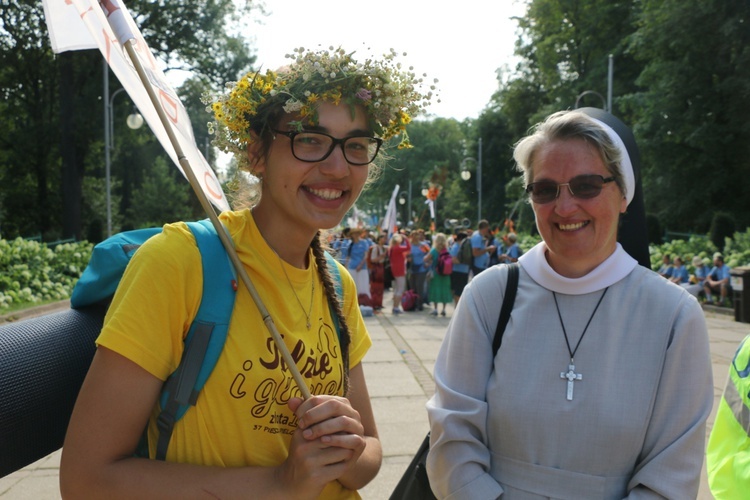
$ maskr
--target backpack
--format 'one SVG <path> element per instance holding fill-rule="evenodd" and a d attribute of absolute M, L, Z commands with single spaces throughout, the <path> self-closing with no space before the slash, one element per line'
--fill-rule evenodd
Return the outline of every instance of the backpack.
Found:
<path fill-rule="evenodd" d="M 473 252 L 469 236 L 462 241 L 459 249 L 458 256 L 459 263 L 469 265 L 473 265 Z"/>
<path fill-rule="evenodd" d="M 185 347 L 178 367 L 165 382 L 159 399 L 161 411 L 158 417 L 159 435 L 157 445 L 156 459 L 164 461 L 174 426 L 197 401 L 198 396 L 213 370 L 224 347 L 235 300 L 237 285 L 235 270 L 211 221 L 207 219 L 196 222 L 187 222 L 188 227 L 194 235 L 201 255 L 203 276 L 203 292 L 199 308 L 185 339 Z M 163 228 L 149 228 L 118 233 L 96 245 L 89 262 L 76 285 L 71 296 L 71 308 L 78 308 L 110 300 L 114 293 L 130 260 L 140 246 L 151 237 L 161 232 Z M 339 270 L 333 257 L 326 252 L 327 265 L 336 285 L 336 292 L 339 297 L 343 296 Z M 139 456 L 148 456 L 146 441 L 142 439 L 138 452 Z M 338 318 L 332 312 L 335 329 L 340 336 Z"/>
<path fill-rule="evenodd" d="M 404 292 L 401 299 L 401 304 L 404 311 L 412 311 L 416 309 L 418 298 L 419 298 L 417 294 L 414 290 L 409 289 Z"/>
<path fill-rule="evenodd" d="M 452 257 L 448 251 L 443 250 L 439 255 L 436 267 L 439 275 L 446 275 L 448 276 L 452 274 L 453 262 Z"/>

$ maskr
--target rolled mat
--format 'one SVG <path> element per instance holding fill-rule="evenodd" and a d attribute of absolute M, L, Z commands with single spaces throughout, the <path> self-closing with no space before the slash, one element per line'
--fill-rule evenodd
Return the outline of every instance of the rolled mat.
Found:
<path fill-rule="evenodd" d="M 106 308 L 99 306 L 67 310 L 0 326 L 0 478 L 48 455 L 62 446 L 69 419 L 80 388 L 95 352 L 95 340 L 101 328 Z"/>

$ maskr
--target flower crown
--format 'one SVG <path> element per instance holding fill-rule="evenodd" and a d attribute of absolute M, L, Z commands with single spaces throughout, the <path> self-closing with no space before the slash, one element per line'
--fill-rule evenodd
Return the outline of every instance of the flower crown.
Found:
<path fill-rule="evenodd" d="M 300 47 L 284 57 L 292 60 L 291 64 L 277 71 L 249 72 L 238 82 L 227 83 L 227 92 L 218 95 L 204 94 L 204 103 L 208 104 L 217 121 L 208 123 L 209 133 L 216 134 L 215 145 L 224 152 L 233 153 L 242 167 L 247 165 L 246 147 L 255 140 L 250 132 L 274 125 L 270 122 L 282 108 L 285 113 L 296 113 L 300 119 L 290 122 L 290 126 L 300 132 L 305 124 L 317 125 L 317 104 L 322 101 L 338 104 L 343 102 L 351 106 L 364 105 L 372 131 L 385 140 L 401 134 L 399 148 L 411 148 L 405 128 L 411 119 L 426 108 L 433 96 L 434 84 L 426 94 L 419 89 L 423 83 L 423 78 L 417 78 L 412 69 L 402 72 L 401 63 L 395 62 L 396 53 L 393 49 L 380 60 L 367 59 L 362 63 L 355 62 L 351 53 L 330 47 L 328 51 L 309 51 Z"/>

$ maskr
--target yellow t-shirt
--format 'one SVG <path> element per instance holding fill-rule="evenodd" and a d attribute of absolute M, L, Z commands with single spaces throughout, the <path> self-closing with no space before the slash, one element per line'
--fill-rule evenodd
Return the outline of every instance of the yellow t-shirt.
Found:
<path fill-rule="evenodd" d="M 198 398 L 196 403 L 175 426 L 168 450 L 167 461 L 229 467 L 278 465 L 286 459 L 292 434 L 297 427 L 295 417 L 286 404 L 289 399 L 300 394 L 248 291 L 240 282 L 225 346 L 215 368 Z M 182 356 L 183 340 L 199 306 L 203 286 L 201 260 L 193 235 L 184 223 L 166 225 L 163 232 L 152 238 L 136 252 L 122 279 L 106 317 L 97 343 L 123 355 L 164 381 L 176 368 Z M 223 213 L 220 217 L 229 230 L 241 261 L 293 357 L 312 394 L 343 394 L 343 365 L 337 335 L 314 258 L 306 271 L 281 262 L 262 237 L 249 211 Z M 351 335 L 350 368 L 359 364 L 372 343 L 358 308 L 356 288 L 350 275 L 339 265 L 344 295 L 344 312 Z M 357 493 L 346 489 L 338 482 L 332 482 L 322 493 L 323 498 L 358 498 Z M 157 405 L 149 423 L 150 454 L 155 455 Z M 306 313 L 311 301 L 311 279 L 314 283 L 310 330 L 306 328 Z M 285 270 L 299 299 L 295 297 L 285 275 Z"/>

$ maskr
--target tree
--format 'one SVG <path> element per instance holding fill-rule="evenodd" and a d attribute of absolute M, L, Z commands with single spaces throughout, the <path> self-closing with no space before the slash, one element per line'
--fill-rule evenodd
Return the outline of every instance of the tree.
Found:
<path fill-rule="evenodd" d="M 482 217 L 492 222 L 501 223 L 510 215 L 506 207 L 506 188 L 506 184 L 519 175 L 514 170 L 514 162 L 512 156 L 513 137 L 510 132 L 507 120 L 503 114 L 492 109 L 487 109 L 476 122 L 474 134 L 482 139 Z"/>
<path fill-rule="evenodd" d="M 386 156 L 389 156 L 386 167 L 377 181 L 364 192 L 358 204 L 359 209 L 380 207 L 389 200 L 394 187 L 398 183 L 401 192 L 407 192 L 410 180 L 412 188 L 412 209 L 421 220 L 420 225 L 424 228 L 429 226 L 429 216 L 424 210 L 424 198 L 421 194 L 422 188 L 426 187 L 436 167 L 440 169 L 445 167 L 447 174 L 442 184 L 443 192 L 438 200 L 438 216 L 442 221 L 443 215 L 453 217 L 466 216 L 462 214 L 453 214 L 454 207 L 445 204 L 451 202 L 444 197 L 446 186 L 458 177 L 458 167 L 464 156 L 464 145 L 465 136 L 461 126 L 455 119 L 435 118 L 427 120 L 417 120 L 408 125 L 409 136 L 414 147 L 410 149 L 388 149 Z"/>
<path fill-rule="evenodd" d="M 635 31 L 634 21 L 637 13 L 637 1 L 612 2 L 608 0 L 531 0 L 526 15 L 518 20 L 522 32 L 516 51 L 524 60 L 521 77 L 545 93 L 537 108 L 543 116 L 564 109 L 572 108 L 578 95 L 587 90 L 597 91 L 602 95 L 606 94 L 608 55 L 612 53 L 617 61 L 617 76 L 613 95 L 622 95 L 632 91 L 635 79 L 640 69 L 625 50 L 627 37 Z"/>
<path fill-rule="evenodd" d="M 180 174 L 164 157 L 159 157 L 154 162 L 151 168 L 146 172 L 144 180 L 140 188 L 133 196 L 133 202 L 128 212 L 129 225 L 133 228 L 149 227 L 170 222 L 200 218 L 200 211 L 195 211 L 189 202 L 192 195 L 191 189 L 188 183 L 176 181 Z"/>
<path fill-rule="evenodd" d="M 246 39 L 237 33 L 245 32 L 246 16 L 254 9 L 263 8 L 255 6 L 258 2 L 249 0 L 135 0 L 128 4 L 131 13 L 150 48 L 158 59 L 166 62 L 165 72 L 179 70 L 194 73 L 213 88 L 219 88 L 229 81 L 235 81 L 254 64 L 255 58 Z"/>
<path fill-rule="evenodd" d="M 646 208 L 668 229 L 706 232 L 715 211 L 732 212 L 740 228 L 750 223 L 750 208 L 742 191 L 750 172 L 750 165 L 745 159 L 750 151 L 750 127 L 745 110 L 750 109 L 750 33 L 746 28 L 750 4 L 740 0 L 700 2 L 696 1 L 657 0 L 613 2 L 604 0 L 530 0 L 526 15 L 518 20 L 522 30 L 515 53 L 522 58 L 513 74 L 502 79 L 489 108 L 503 115 L 514 141 L 525 134 L 528 127 L 555 111 L 572 108 L 576 97 L 586 90 L 603 91 L 607 55 L 613 53 L 615 62 L 613 113 L 632 128 L 641 152 Z M 599 106 L 598 101 L 584 104 Z"/>
<path fill-rule="evenodd" d="M 744 193 L 750 171 L 750 122 L 746 119 L 750 106 L 750 33 L 746 27 L 750 15 L 750 3 L 738 0 L 648 1 L 644 2 L 638 32 L 632 39 L 630 50 L 646 64 L 638 83 L 645 89 L 628 97 L 627 102 L 636 117 L 635 130 L 644 157 L 645 179 L 644 192 L 650 211 L 657 214 L 664 225 L 670 229 L 707 231 L 714 210 L 733 213 L 741 228 L 750 224 L 750 208 Z"/>
<path fill-rule="evenodd" d="M 0 190 L 4 204 L 3 233 L 5 237 L 13 237 L 21 233 L 27 235 L 44 233 L 51 229 L 57 192 L 52 187 L 59 185 L 59 179 L 49 167 L 58 155 L 55 146 L 43 147 L 39 144 L 57 136 L 56 103 L 57 75 L 54 66 L 49 63 L 48 44 L 42 33 L 46 31 L 40 2 L 3 0 L 0 15 L 0 87 L 2 91 L 2 113 L 0 117 L 0 148 L 3 152 L 0 167 Z"/>

